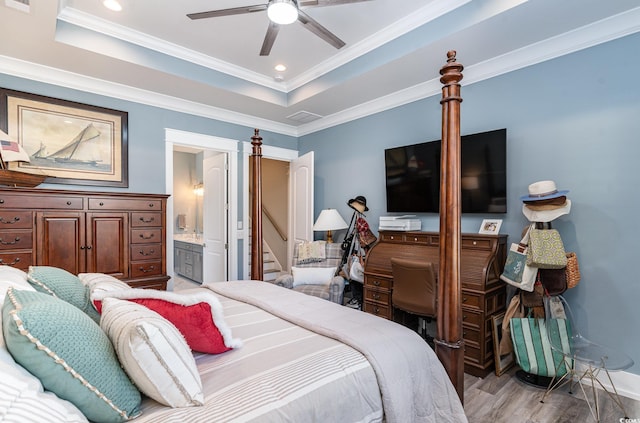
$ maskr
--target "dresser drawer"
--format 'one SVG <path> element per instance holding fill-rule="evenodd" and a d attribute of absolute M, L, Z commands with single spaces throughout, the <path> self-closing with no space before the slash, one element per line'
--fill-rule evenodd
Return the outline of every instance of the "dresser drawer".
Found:
<path fill-rule="evenodd" d="M 162 241 L 162 231 L 161 227 L 156 229 L 131 229 L 131 244 L 150 243 L 157 243 Z"/>
<path fill-rule="evenodd" d="M 60 195 L 51 196 L 49 195 L 12 195 L 0 193 L 0 208 L 30 208 L 34 209 L 38 208 L 53 209 L 82 210 L 84 206 L 83 198 L 70 196 Z"/>
<path fill-rule="evenodd" d="M 465 341 L 470 341 L 474 343 L 479 344 L 481 341 L 481 335 L 480 331 L 472 328 L 464 327 L 463 328 L 463 338 Z"/>
<path fill-rule="evenodd" d="M 17 253 L 11 252 L 0 253 L 0 265 L 8 265 L 20 269 L 27 271 L 33 260 L 33 252 L 21 252 Z"/>
<path fill-rule="evenodd" d="M 158 275 L 162 274 L 162 265 L 161 261 L 145 261 L 141 262 L 132 262 L 130 266 L 130 274 L 132 278 L 146 277 Z"/>
<path fill-rule="evenodd" d="M 33 245 L 33 232 L 29 228 L 24 230 L 4 231 L 0 231 L 0 250 L 12 250 L 31 249 Z"/>
<path fill-rule="evenodd" d="M 389 278 L 380 277 L 368 275 L 365 275 L 364 285 L 369 287 L 390 290 L 392 286 L 392 280 Z"/>
<path fill-rule="evenodd" d="M 380 303 L 387 305 L 391 304 L 391 297 L 390 292 L 386 291 L 382 291 L 374 289 L 367 288 L 364 289 L 364 297 L 365 301 L 369 301 L 373 302 Z"/>
<path fill-rule="evenodd" d="M 131 215 L 131 227 L 157 227 L 162 226 L 162 213 L 150 212 L 133 212 Z"/>
<path fill-rule="evenodd" d="M 89 209 L 94 210 L 119 210 L 162 211 L 162 201 L 155 199 L 130 199 L 108 198 L 89 198 Z"/>
<path fill-rule="evenodd" d="M 391 309 L 390 307 L 365 301 L 363 306 L 365 307 L 363 311 L 386 319 L 391 320 L 392 316 L 391 315 Z"/>
<path fill-rule="evenodd" d="M 131 247 L 131 261 L 143 260 L 160 259 L 162 256 L 162 244 L 158 243 L 159 244 L 141 244 L 135 245 Z"/>
<path fill-rule="evenodd" d="M 7 229 L 13 229 L 32 228 L 33 224 L 33 212 L 29 211 L 22 210 L 14 211 L 8 211 L 2 210 L 0 213 L 0 230 Z"/>

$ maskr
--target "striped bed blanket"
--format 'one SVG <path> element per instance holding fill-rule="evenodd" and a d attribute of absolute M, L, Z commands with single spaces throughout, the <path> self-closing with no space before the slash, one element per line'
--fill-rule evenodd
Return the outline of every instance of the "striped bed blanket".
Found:
<path fill-rule="evenodd" d="M 243 339 L 244 347 L 218 355 L 196 354 L 196 360 L 204 387 L 205 405 L 201 407 L 171 409 L 149 399 L 143 400 L 143 414 L 132 421 L 136 423 L 157 422 L 167 423 L 235 422 L 467 422 L 462 406 L 442 366 L 433 352 L 417 334 L 395 323 L 320 299 L 256 280 L 207 283 L 201 289 L 209 289 L 217 295 L 224 308 L 225 318 L 235 337 Z"/>

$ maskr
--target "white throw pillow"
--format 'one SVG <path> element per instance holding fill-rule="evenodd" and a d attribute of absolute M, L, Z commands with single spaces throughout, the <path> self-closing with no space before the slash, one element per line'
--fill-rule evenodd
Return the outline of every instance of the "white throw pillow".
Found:
<path fill-rule="evenodd" d="M 97 293 L 102 293 L 110 291 L 120 291 L 132 288 L 128 284 L 110 275 L 99 273 L 81 273 L 77 275 L 82 284 L 88 287 L 91 303 L 95 306 L 94 300 Z"/>
<path fill-rule="evenodd" d="M 293 279 L 293 286 L 295 287 L 299 285 L 329 285 L 336 271 L 337 267 L 293 267 L 291 268 Z"/>
<path fill-rule="evenodd" d="M 134 302 L 112 298 L 105 298 L 102 302 L 102 315 L 100 325 L 110 338 L 123 367 L 136 386 L 145 394 L 160 403 L 172 407 L 201 406 L 204 402 L 202 384 L 193 355 L 185 339 L 173 324 L 155 312 Z"/>

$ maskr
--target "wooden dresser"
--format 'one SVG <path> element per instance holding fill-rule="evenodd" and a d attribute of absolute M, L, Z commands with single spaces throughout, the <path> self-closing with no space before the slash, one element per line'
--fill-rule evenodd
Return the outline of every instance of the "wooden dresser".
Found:
<path fill-rule="evenodd" d="M 465 372 L 477 376 L 484 377 L 494 368 L 492 328 L 491 317 L 506 309 L 506 285 L 499 279 L 506 257 L 506 235 L 462 234 L 461 245 L 461 271 L 463 326 L 463 336 L 465 343 Z M 391 303 L 391 295 L 393 288 L 393 280 L 390 258 L 395 257 L 429 261 L 433 263 L 437 273 L 439 265 L 439 232 L 410 232 L 380 231 L 379 240 L 367 254 L 364 272 L 364 300 L 363 311 L 393 320 L 393 309 Z"/>
<path fill-rule="evenodd" d="M 10 265 L 27 271 L 30 265 L 54 266 L 62 268 L 74 274 L 95 272 L 109 274 L 120 279 L 137 288 L 165 289 L 169 278 L 166 273 L 166 195 L 90 192 L 40 189 L 0 188 L 0 264 Z"/>

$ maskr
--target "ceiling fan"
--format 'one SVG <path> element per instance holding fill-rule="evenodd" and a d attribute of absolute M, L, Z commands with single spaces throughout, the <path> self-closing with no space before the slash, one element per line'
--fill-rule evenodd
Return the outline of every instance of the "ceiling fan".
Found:
<path fill-rule="evenodd" d="M 192 20 L 257 12 L 266 11 L 270 20 L 260 53 L 261 56 L 268 56 L 272 48 L 280 27 L 280 25 L 290 24 L 297 20 L 302 23 L 304 27 L 337 49 L 341 48 L 346 44 L 342 40 L 301 10 L 300 7 L 304 8 L 322 6 L 330 6 L 344 4 L 362 2 L 371 0 L 268 0 L 267 4 L 263 4 L 193 13 L 186 15 Z"/>

